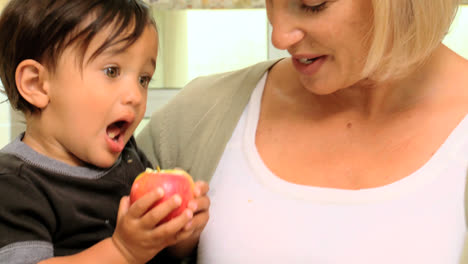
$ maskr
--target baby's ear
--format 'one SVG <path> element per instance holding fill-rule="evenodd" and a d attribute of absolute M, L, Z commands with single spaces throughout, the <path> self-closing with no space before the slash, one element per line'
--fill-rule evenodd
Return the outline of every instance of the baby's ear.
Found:
<path fill-rule="evenodd" d="M 18 91 L 26 101 L 40 109 L 44 108 L 48 105 L 49 101 L 48 88 L 47 90 L 45 79 L 47 69 L 43 65 L 36 61 L 31 59 L 28 59 L 21 62 L 16 69 L 15 80 Z"/>

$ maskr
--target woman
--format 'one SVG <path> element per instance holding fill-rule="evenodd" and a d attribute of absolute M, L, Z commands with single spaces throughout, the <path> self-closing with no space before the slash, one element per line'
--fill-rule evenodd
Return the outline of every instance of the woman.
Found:
<path fill-rule="evenodd" d="M 197 258 L 202 263 L 455 263 L 461 261 L 465 233 L 464 200 L 465 180 L 468 168 L 468 62 L 442 44 L 459 4 L 458 0 L 397 1 L 389 0 L 321 1 L 313 0 L 266 0 L 267 14 L 273 28 L 272 41 L 277 48 L 288 50 L 292 57 L 281 60 L 264 62 L 239 71 L 199 78 L 191 82 L 174 100 L 153 115 L 150 122 L 138 137 L 139 144 L 153 161 L 163 167 L 183 167 L 196 178 L 210 181 L 210 219 L 200 239 Z"/>

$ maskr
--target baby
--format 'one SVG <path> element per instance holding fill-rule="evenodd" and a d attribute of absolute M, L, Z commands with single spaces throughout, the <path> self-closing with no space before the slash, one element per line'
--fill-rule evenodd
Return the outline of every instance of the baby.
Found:
<path fill-rule="evenodd" d="M 196 183 L 195 196 L 183 214 L 161 225 L 159 221 L 180 205 L 182 199 L 176 195 L 150 211 L 150 206 L 165 195 L 160 188 L 130 205 L 128 196 L 134 177 L 152 165 L 137 147 L 132 135 L 145 113 L 148 85 L 155 71 L 158 48 L 158 32 L 149 8 L 140 0 L 11 0 L 4 9 L 0 19 L 0 76 L 12 107 L 24 113 L 26 121 L 26 131 L 0 151 L 0 248 L 0 260 L 7 263 L 121 263 L 145 263 L 157 257 L 164 257 L 168 252 L 183 255 L 191 252 L 207 219 L 208 200 L 206 193 L 208 188 L 205 183 Z M 175 246 L 168 250 L 162 250 L 169 246 Z"/>

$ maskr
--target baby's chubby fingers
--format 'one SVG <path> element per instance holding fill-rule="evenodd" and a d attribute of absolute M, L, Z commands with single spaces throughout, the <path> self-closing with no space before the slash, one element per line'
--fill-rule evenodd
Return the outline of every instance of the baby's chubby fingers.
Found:
<path fill-rule="evenodd" d="M 172 244 L 176 243 L 181 239 L 180 234 L 184 232 L 184 227 L 187 223 L 191 221 L 193 217 L 193 213 L 190 209 L 186 209 L 178 216 L 156 227 L 152 232 L 155 239 L 166 239 L 168 244 Z M 185 235 L 188 236 L 189 234 Z"/>
<path fill-rule="evenodd" d="M 174 210 L 181 206 L 182 202 L 182 198 L 178 195 L 173 195 L 173 196 L 159 204 L 159 205 L 153 208 L 145 214 L 142 218 L 142 223 L 146 226 L 150 228 L 153 228 L 160 223 L 161 219 L 162 220 L 169 214 Z M 191 219 L 193 214 L 191 211 L 189 215 Z M 185 210 L 184 213 L 186 213 Z"/>
<path fill-rule="evenodd" d="M 184 231 L 192 231 L 196 233 L 197 232 L 201 232 L 204 228 L 208 222 L 209 218 L 209 211 L 207 210 L 202 210 L 193 215 L 193 219 L 184 226 Z"/>
<path fill-rule="evenodd" d="M 120 219 L 127 213 L 130 206 L 130 200 L 128 196 L 123 196 L 120 201 L 119 206 L 118 214 L 117 215 L 117 219 Z"/>
<path fill-rule="evenodd" d="M 187 206 L 188 208 L 194 212 L 194 214 L 196 214 L 200 212 L 208 210 L 210 205 L 210 201 L 208 197 L 209 196 L 203 196 L 198 198 L 197 198 L 190 201 L 189 202 Z"/>
<path fill-rule="evenodd" d="M 132 204 L 128 210 L 128 214 L 133 217 L 135 218 L 139 218 L 143 216 L 150 209 L 153 204 L 160 200 L 164 196 L 164 192 L 162 188 L 157 188 L 157 189 L 153 191 L 146 194 Z"/>
<path fill-rule="evenodd" d="M 194 199 L 191 200 L 188 204 L 188 208 L 190 209 L 196 214 L 202 211 L 208 210 L 208 209 L 210 205 L 210 201 L 207 195 L 207 194 L 209 190 L 209 186 L 206 182 L 200 181 L 199 181 L 195 183 L 194 194 Z"/>
<path fill-rule="evenodd" d="M 198 181 L 195 183 L 194 190 L 194 196 L 195 198 L 203 196 L 205 196 L 209 190 L 209 184 L 203 181 Z"/>
<path fill-rule="evenodd" d="M 209 212 L 210 200 L 207 194 L 209 190 L 209 185 L 206 183 L 201 181 L 196 183 L 195 191 L 195 198 L 189 202 L 188 207 L 190 209 L 194 212 L 194 216 L 193 220 L 188 223 L 184 228 L 185 231 L 191 231 L 195 233 L 195 234 L 201 232 L 207 223 L 209 219 Z"/>

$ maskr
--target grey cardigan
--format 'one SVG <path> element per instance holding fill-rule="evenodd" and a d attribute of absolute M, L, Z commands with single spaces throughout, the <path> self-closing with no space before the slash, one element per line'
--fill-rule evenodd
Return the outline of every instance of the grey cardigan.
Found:
<path fill-rule="evenodd" d="M 143 129 L 136 138 L 139 147 L 143 150 L 154 165 L 163 168 L 171 168 L 178 167 L 187 170 L 195 180 L 202 180 L 209 182 L 224 151 L 225 146 L 230 138 L 249 99 L 252 92 L 261 78 L 278 60 L 262 62 L 241 70 L 197 78 L 191 82 L 175 96 L 175 98 L 152 115 L 150 121 Z M 460 264 L 468 264 L 468 236 L 465 236 L 465 245 Z M 465 204 L 468 205 L 468 192 L 465 198 Z M 465 210 L 466 219 L 468 219 L 468 210 Z"/>

